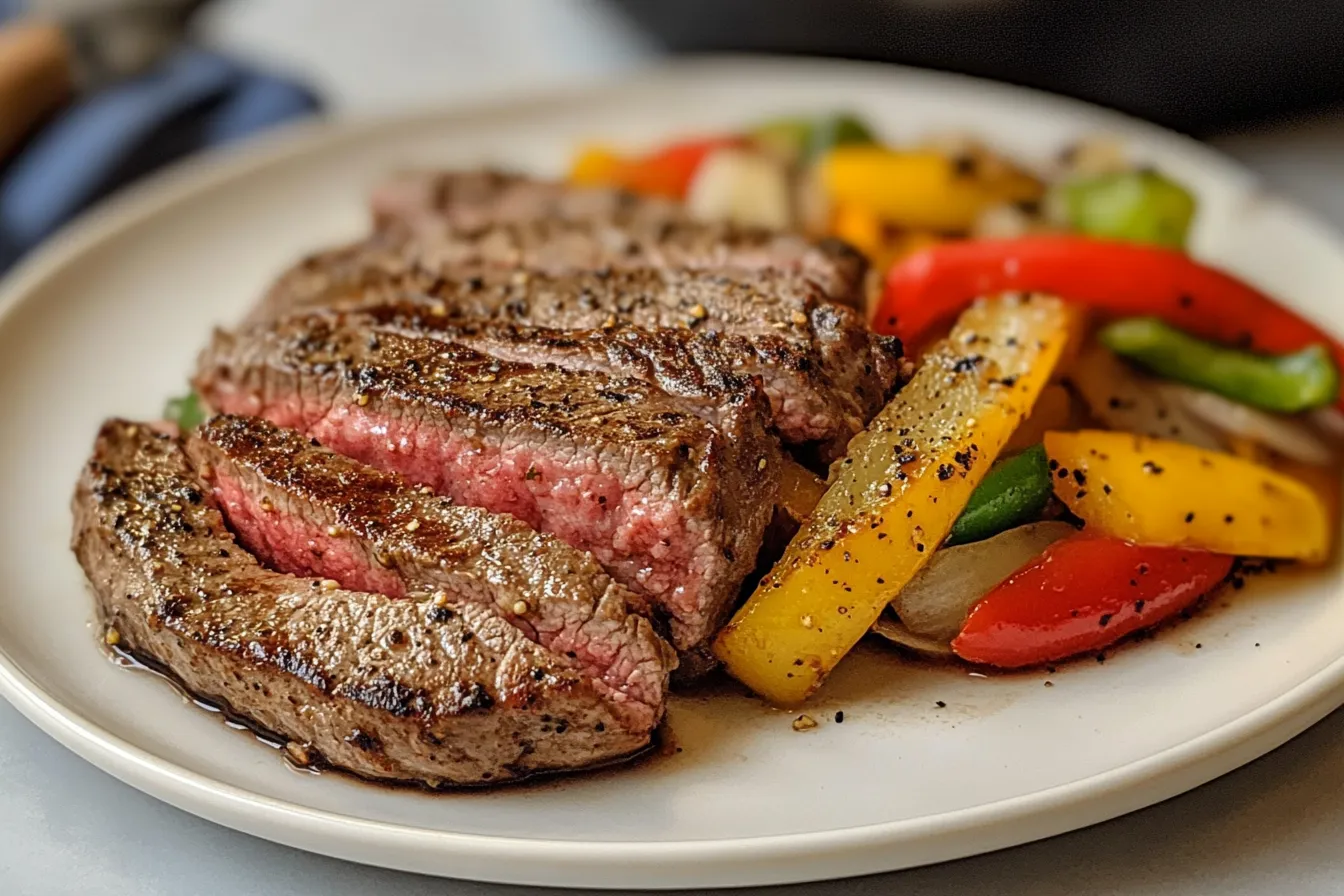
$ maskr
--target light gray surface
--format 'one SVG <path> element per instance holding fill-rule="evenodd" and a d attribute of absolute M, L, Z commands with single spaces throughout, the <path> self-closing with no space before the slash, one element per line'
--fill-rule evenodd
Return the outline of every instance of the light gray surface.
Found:
<path fill-rule="evenodd" d="M 1343 710 L 1267 758 L 1185 796 L 1107 824 L 1044 842 L 941 866 L 854 881 L 772 890 L 797 894 L 1000 894 L 1004 896 L 1070 896 L 1100 894 L 1187 896 L 1286 893 L 1302 896 L 1344 893 L 1344 715 Z M 6 704 L 0 703 L 0 892 L 4 896 L 129 893 L 145 896 L 324 894 L 495 894 L 541 892 L 424 878 L 352 865 L 290 850 L 214 826 L 148 798 L 86 764 L 51 741 Z M 345 0 L 232 0 L 214 13 L 204 32 L 214 44 L 249 48 L 319 82 L 340 111 L 365 111 L 599 77 L 640 61 L 647 51 L 616 23 L 582 0 L 398 1 L 402 14 L 382 16 L 387 27 L 371 41 L 366 10 L 387 5 Z M 1220 141 L 1277 187 L 1344 230 L 1344 120 L 1343 115 Z M 438 65 L 430 65 L 424 52 L 406 52 L 427 34 L 437 35 Z"/>

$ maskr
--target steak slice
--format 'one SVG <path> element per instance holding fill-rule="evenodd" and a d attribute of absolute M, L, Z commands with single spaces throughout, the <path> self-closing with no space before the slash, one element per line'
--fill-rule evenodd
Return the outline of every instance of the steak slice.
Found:
<path fill-rule="evenodd" d="M 857 252 L 833 241 L 815 245 L 797 235 L 718 224 L 685 221 L 620 227 L 597 222 L 550 219 L 520 222 L 501 222 L 471 229 L 455 227 L 443 220 L 424 223 L 412 234 L 399 229 L 377 233 L 358 242 L 311 255 L 281 275 L 249 319 L 277 318 L 279 309 L 325 304 L 331 299 L 395 277 L 416 273 L 429 277 L 461 278 L 474 273 L 522 269 L 553 274 L 647 268 L 686 269 L 733 275 L 776 271 L 795 274 L 816 283 L 826 299 L 852 307 L 862 307 L 862 270 L 867 264 Z M 835 262 L 852 258 L 856 260 L 849 267 Z"/>
<path fill-rule="evenodd" d="M 217 333 L 199 361 L 195 386 L 216 411 L 258 415 L 301 431 L 344 455 L 400 474 L 460 503 L 508 513 L 597 557 L 617 581 L 651 597 L 668 615 L 673 644 L 684 651 L 708 638 L 729 612 L 743 581 L 752 568 L 778 492 L 781 460 L 776 440 L 768 433 L 768 411 L 756 391 L 731 395 L 714 423 L 707 419 L 701 403 L 669 395 L 652 384 L 590 372 L 508 363 L 451 343 L 376 330 L 338 318 L 317 316 Z"/>
<path fill-rule="evenodd" d="M 499 248 L 505 245 L 524 256 L 523 267 L 583 269 L 652 265 L 704 269 L 788 270 L 801 272 L 820 283 L 830 299 L 861 309 L 868 266 L 865 256 L 836 238 L 814 241 L 794 233 L 693 219 L 681 204 L 661 197 L 640 196 L 618 188 L 582 186 L 489 170 L 400 171 L 375 189 L 370 199 L 375 225 L 380 232 L 408 236 L 435 255 L 462 253 L 459 243 L 479 234 Z M 519 263 L 504 253 L 507 264 Z"/>
<path fill-rule="evenodd" d="M 583 672 L 576 661 L 537 644 L 488 606 L 343 590 L 333 581 L 293 576 L 264 568 L 234 541 L 207 486 L 192 468 L 179 442 L 138 424 L 115 420 L 104 424 L 75 490 L 72 546 L 95 592 L 99 616 L 127 649 L 160 663 L 191 692 L 217 703 L 288 740 L 294 758 L 326 763 L 372 779 L 430 785 L 495 783 L 613 761 L 646 748 L 663 704 L 642 705 Z M 549 598 L 545 592 L 529 592 L 528 600 Z"/>
<path fill-rule="evenodd" d="M 315 445 L 293 430 L 285 430 L 259 418 L 222 415 L 211 419 L 187 440 L 187 453 L 212 489 L 228 523 L 244 547 L 269 566 L 289 573 L 333 579 L 346 588 L 401 597 L 411 593 L 443 594 L 442 601 L 485 603 L 543 647 L 576 659 L 583 672 L 611 686 L 615 699 L 629 698 L 635 716 L 647 723 L 648 709 L 662 704 L 669 668 L 676 666 L 675 657 L 645 619 L 630 610 L 648 608 L 645 602 L 611 580 L 594 559 L 512 517 L 460 505 L 409 486 L 397 475 L 382 472 Z"/>
<path fill-rule="evenodd" d="M 407 170 L 395 173 L 376 186 L 369 199 L 375 226 L 379 230 L 402 228 L 413 230 L 443 220 L 458 228 L 477 228 L 503 222 L 522 222 L 549 219 L 604 222 L 620 226 L 641 226 L 688 220 L 684 206 L 670 199 L 638 195 L 623 189 L 603 187 L 583 187 L 490 169 L 454 171 Z"/>
<path fill-rule="evenodd" d="M 832 460 L 886 402 L 902 380 L 901 342 L 871 333 L 858 313 L 827 301 L 819 289 L 803 277 L 772 272 L 749 272 L 731 277 L 716 273 L 660 269 L 638 269 L 612 272 L 574 272 L 556 275 L 515 273 L 450 280 L 417 269 L 399 274 L 370 272 L 349 292 L 309 296 L 319 305 L 341 310 L 383 302 L 424 305 L 372 312 L 399 326 L 425 329 L 509 359 L 548 363 L 590 363 L 606 354 L 608 362 L 626 359 L 616 367 L 640 375 L 658 355 L 677 354 L 680 376 L 696 363 L 725 366 L 761 379 L 772 404 L 776 426 L 787 445 L 819 444 L 824 460 Z M 258 316 L 278 316 L 312 306 L 276 304 L 270 306 Z M 547 329 L 531 331 L 480 326 L 481 319 Z M 603 331 L 582 336 L 562 337 L 555 330 Z M 675 329 L 683 332 L 641 336 L 637 330 Z"/>

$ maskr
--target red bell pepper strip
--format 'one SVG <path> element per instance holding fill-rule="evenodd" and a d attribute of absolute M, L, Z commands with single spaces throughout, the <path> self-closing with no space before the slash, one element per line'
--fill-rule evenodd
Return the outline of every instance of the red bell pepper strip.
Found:
<path fill-rule="evenodd" d="M 676 142 L 644 156 L 625 161 L 621 166 L 616 178 L 620 185 L 637 193 L 683 199 L 700 165 L 711 152 L 721 148 L 742 145 L 745 141 L 741 136 L 717 136 Z"/>
<path fill-rule="evenodd" d="M 977 297 L 1008 291 L 1044 291 L 1116 316 L 1155 316 L 1184 331 L 1212 341 L 1273 354 L 1291 353 L 1317 343 L 1328 347 L 1337 365 L 1344 371 L 1344 345 L 1250 285 L 1177 251 L 1154 246 L 1110 241 L 1071 235 L 1036 235 L 1010 239 L 949 242 L 913 254 L 891 267 L 873 322 L 879 332 L 898 335 L 909 345 L 919 345 L 934 326 L 955 316 Z"/>
<path fill-rule="evenodd" d="M 1229 575 L 1234 560 L 1231 556 L 1177 548 L 1144 546 L 1083 532 L 1052 544 L 1040 557 L 998 585 L 974 606 L 960 634 L 951 642 L 954 653 L 968 661 L 1009 668 L 1037 665 L 1106 647 L 1126 635 L 1158 623 L 1191 606 Z"/>

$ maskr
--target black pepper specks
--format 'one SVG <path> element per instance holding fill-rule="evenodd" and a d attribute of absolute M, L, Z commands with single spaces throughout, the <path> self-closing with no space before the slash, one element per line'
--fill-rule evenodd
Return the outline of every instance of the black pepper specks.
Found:
<path fill-rule="evenodd" d="M 983 356 L 978 354 L 972 354 L 959 359 L 953 364 L 952 369 L 954 373 L 965 373 L 974 371 L 980 362 L 983 361 Z"/>

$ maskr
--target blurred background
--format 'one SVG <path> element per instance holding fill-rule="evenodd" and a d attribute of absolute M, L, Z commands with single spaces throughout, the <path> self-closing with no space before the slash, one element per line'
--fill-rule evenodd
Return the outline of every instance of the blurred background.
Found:
<path fill-rule="evenodd" d="M 242 139 L 281 123 L 313 115 L 385 114 L 407 107 L 468 101 L 607 78 L 678 53 L 751 52 L 821 55 L 900 62 L 1030 85 L 1108 105 L 1244 152 L 1263 153 L 1261 168 L 1274 177 L 1320 177 L 1317 168 L 1344 146 L 1344 0 L 1302 0 L 1289 4 L 1240 0 L 579 0 L 0 0 L 0 270 L 81 209 L 147 172 L 197 150 Z"/>

